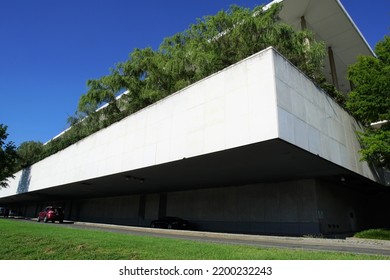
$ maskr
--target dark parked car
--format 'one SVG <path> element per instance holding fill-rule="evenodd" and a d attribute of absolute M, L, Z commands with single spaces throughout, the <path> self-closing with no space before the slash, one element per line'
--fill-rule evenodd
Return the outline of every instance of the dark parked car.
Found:
<path fill-rule="evenodd" d="M 153 220 L 151 223 L 151 227 L 154 228 L 158 228 L 177 229 L 184 229 L 188 228 L 188 221 L 182 219 L 177 217 L 164 217 L 157 220 Z"/>
<path fill-rule="evenodd" d="M 62 208 L 60 207 L 47 206 L 43 211 L 39 212 L 37 220 L 39 223 L 42 219 L 46 224 L 48 221 L 52 221 L 53 223 L 56 221 L 60 221 L 58 222 L 62 223 L 64 219 L 64 213 Z"/>

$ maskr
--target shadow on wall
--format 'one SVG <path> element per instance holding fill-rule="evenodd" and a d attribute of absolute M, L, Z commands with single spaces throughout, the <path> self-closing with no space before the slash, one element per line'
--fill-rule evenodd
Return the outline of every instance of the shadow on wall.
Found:
<path fill-rule="evenodd" d="M 19 183 L 18 182 L 17 194 L 18 194 L 30 191 L 29 190 L 29 189 L 31 178 L 31 166 L 30 166 L 23 169 L 21 177 Z"/>

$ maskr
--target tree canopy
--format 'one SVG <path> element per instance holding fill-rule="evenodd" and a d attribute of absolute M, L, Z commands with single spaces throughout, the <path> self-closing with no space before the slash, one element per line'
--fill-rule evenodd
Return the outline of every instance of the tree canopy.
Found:
<path fill-rule="evenodd" d="M 122 101 L 121 110 L 132 112 L 144 107 L 207 76 L 239 61 L 267 47 L 272 46 L 310 77 L 314 79 L 322 78 L 322 64 L 325 53 L 324 44 L 315 41 L 313 35 L 308 30 L 300 31 L 295 31 L 292 27 L 281 22 L 278 17 L 282 4 L 275 4 L 269 9 L 264 11 L 261 5 L 253 10 L 236 6 L 232 6 L 229 10 L 220 12 L 212 16 L 206 16 L 200 19 L 186 30 L 164 39 L 157 51 L 150 48 L 133 50 L 127 61 L 117 64 L 110 74 L 99 79 L 88 81 L 89 90 L 79 100 L 78 112 L 81 116 L 94 114 L 96 109 L 104 103 L 110 103 L 112 110 L 117 112 L 115 95 L 128 89 L 127 99 Z"/>
<path fill-rule="evenodd" d="M 8 128 L 6 125 L 0 124 L 0 188 L 6 187 L 8 186 L 9 178 L 14 178 L 13 174 L 15 170 L 15 165 L 18 157 L 16 151 L 16 147 L 12 141 L 6 142 L 8 136 L 7 129 Z"/>
<path fill-rule="evenodd" d="M 16 170 L 20 170 L 22 168 L 29 166 L 38 161 L 39 161 L 44 148 L 43 149 L 43 144 L 40 142 L 30 141 L 26 141 L 28 142 L 24 142 L 20 145 L 18 147 L 16 151 L 18 155 L 18 158 L 16 166 Z"/>
<path fill-rule="evenodd" d="M 349 67 L 348 74 L 348 79 L 353 83 L 354 87 L 350 94 L 346 104 L 347 107 L 354 116 L 366 126 L 365 132 L 358 134 L 362 144 L 362 159 L 368 161 L 375 163 L 376 165 L 390 167 L 390 72 L 390 37 L 386 36 L 375 46 L 376 57 L 366 56 L 361 56 L 355 64 Z M 371 124 L 379 121 L 383 121 L 383 125 L 379 128 L 371 128 Z"/>
<path fill-rule="evenodd" d="M 55 153 L 93 133 L 195 82 L 227 67 L 251 55 L 268 47 L 272 46 L 288 59 L 309 77 L 324 86 L 324 79 L 322 72 L 325 47 L 322 42 L 316 42 L 312 33 L 308 30 L 296 31 L 290 26 L 281 22 L 278 16 L 283 4 L 279 3 L 264 11 L 262 5 L 252 9 L 232 6 L 226 11 L 221 11 L 214 15 L 206 16 L 198 20 L 186 30 L 164 39 L 156 51 L 151 48 L 135 49 L 130 53 L 128 59 L 115 65 L 107 76 L 87 81 L 88 91 L 80 97 L 77 112 L 67 120 L 71 128 L 60 136 L 44 145 L 40 155 L 40 159 Z M 118 95 L 126 91 L 119 99 Z M 103 108 L 104 103 L 109 105 Z"/>

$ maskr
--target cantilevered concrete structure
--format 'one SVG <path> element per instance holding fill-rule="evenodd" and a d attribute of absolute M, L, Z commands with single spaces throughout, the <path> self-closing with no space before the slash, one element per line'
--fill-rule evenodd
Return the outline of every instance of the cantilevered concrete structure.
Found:
<path fill-rule="evenodd" d="M 283 9 L 280 14 L 281 20 L 299 29 L 303 29 L 307 28 L 315 33 L 317 39 L 326 43 L 327 50 L 327 58 L 325 61 L 325 66 L 324 73 L 328 80 L 341 90 L 346 93 L 350 90 L 350 84 L 346 77 L 347 71 L 347 67 L 355 62 L 358 55 L 374 55 L 367 42 L 339 0 L 290 0 L 278 1 L 271 2 L 283 2 Z"/>
<path fill-rule="evenodd" d="M 156 103 L 17 173 L 9 188 L 0 190 L 0 204 L 16 208 L 26 216 L 35 217 L 40 208 L 48 204 L 63 205 L 68 219 L 145 226 L 160 216 L 178 216 L 189 220 L 195 229 L 206 230 L 268 234 L 331 234 L 348 233 L 369 227 L 389 226 L 387 219 L 389 212 L 386 202 L 390 197 L 388 182 L 384 171 L 375 169 L 358 159 L 360 147 L 355 132 L 361 128 L 358 122 L 280 54 L 271 47 L 190 86 Z M 347 65 L 354 62 L 357 54 L 368 54 L 372 52 L 338 1 L 332 0 L 323 1 L 315 0 L 300 1 L 286 0 L 281 18 L 292 25 L 305 19 L 306 27 L 313 29 L 319 38 L 325 39 L 332 49 L 339 85 L 348 86 L 342 73 Z M 347 46 L 341 40 L 349 35 L 355 41 Z M 338 20 L 340 25 L 336 30 L 331 25 Z M 337 39 L 337 35 L 344 27 L 344 35 Z"/>

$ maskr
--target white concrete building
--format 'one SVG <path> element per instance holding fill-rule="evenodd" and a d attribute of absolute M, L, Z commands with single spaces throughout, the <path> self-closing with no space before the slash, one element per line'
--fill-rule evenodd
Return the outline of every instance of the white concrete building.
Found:
<path fill-rule="evenodd" d="M 47 204 L 63 205 L 67 219 L 146 226 L 154 219 L 163 216 L 178 216 L 189 220 L 194 229 L 267 234 L 331 234 L 348 233 L 368 227 L 388 225 L 382 218 L 390 212 L 384 205 L 390 194 L 384 174 L 358 159 L 360 147 L 354 131 L 361 129 L 360 124 L 287 60 L 271 47 L 198 82 L 140 111 L 17 173 L 9 188 L 0 190 L 0 204 L 18 208 L 25 216 L 35 217 L 40 209 Z M 329 63 L 324 72 L 346 92 L 349 86 L 345 79 L 346 67 L 355 61 L 357 54 L 373 54 L 348 15 L 337 0 L 284 0 L 285 4 L 281 16 L 282 20 L 295 25 L 299 22 L 312 29 L 329 47 Z M 339 28 L 331 28 L 337 23 Z"/>

